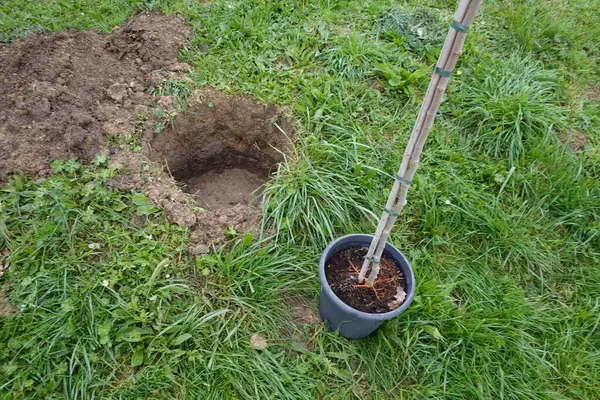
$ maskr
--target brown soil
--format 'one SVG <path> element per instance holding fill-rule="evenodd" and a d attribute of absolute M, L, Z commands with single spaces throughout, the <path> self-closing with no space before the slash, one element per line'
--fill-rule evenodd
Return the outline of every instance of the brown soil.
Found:
<path fill-rule="evenodd" d="M 567 144 L 570 150 L 577 151 L 582 151 L 589 142 L 589 135 L 587 132 L 578 130 L 568 130 L 560 132 L 560 139 L 563 144 Z"/>
<path fill-rule="evenodd" d="M 299 325 L 312 324 L 317 324 L 321 322 L 321 319 L 317 311 L 318 307 L 317 303 L 314 299 L 310 299 L 301 297 L 295 297 L 288 300 L 291 307 L 291 314 L 293 318 L 294 323 Z"/>
<path fill-rule="evenodd" d="M 14 306 L 10 304 L 7 300 L 5 296 L 5 291 L 1 289 L 0 290 L 0 317 L 6 317 L 10 315 L 14 314 L 18 312 L 18 309 Z"/>
<path fill-rule="evenodd" d="M 171 174 L 196 201 L 191 208 L 189 201 L 182 201 L 180 192 L 177 204 L 166 204 L 161 192 L 149 193 L 151 199 L 159 196 L 158 203 L 164 207 L 172 220 L 192 228 L 193 254 L 209 252 L 209 243 L 223 237 L 224 229 L 233 228 L 239 232 L 249 231 L 255 233 L 261 214 L 259 197 L 261 187 L 292 145 L 289 140 L 277 127 L 274 122 L 288 133 L 292 128 L 276 107 L 263 105 L 248 97 L 240 96 L 229 96 L 211 89 L 193 92 L 189 99 L 186 112 L 175 117 L 174 128 L 165 129 L 152 140 L 150 158 L 157 163 L 163 163 Z"/>
<path fill-rule="evenodd" d="M 44 175 L 50 172 L 49 165 L 54 159 L 79 159 L 85 161 L 106 149 L 105 136 L 126 136 L 134 132 L 134 114 L 143 113 L 150 96 L 146 91 L 151 70 L 177 65 L 178 48 L 191 33 L 191 28 L 179 18 L 143 12 L 121 28 L 115 28 L 111 35 L 101 35 L 94 31 L 72 31 L 56 33 L 37 33 L 8 45 L 0 45 L 0 63 L 2 70 L 0 79 L 0 180 L 13 173 L 22 172 L 31 175 Z"/>
<path fill-rule="evenodd" d="M 14 305 L 10 304 L 5 296 L 5 290 L 0 287 L 0 317 L 6 317 L 13 314 L 17 313 L 18 309 Z M 4 273 L 9 264 L 5 263 L 8 257 L 8 250 L 3 251 L 5 252 L 0 253 L 0 278 Z"/>
<path fill-rule="evenodd" d="M 276 127 L 275 122 L 289 132 L 289 124 L 280 114 L 276 107 L 262 105 L 249 98 L 227 96 L 212 90 L 206 90 L 192 95 L 186 112 L 174 119 L 174 128 L 165 130 L 155 137 L 151 144 L 152 149 L 151 158 L 158 162 L 164 162 L 175 179 L 184 184 L 184 190 L 197 197 L 203 207 L 213 210 L 227 208 L 236 204 L 250 204 L 251 193 L 265 183 L 269 174 L 283 159 L 283 154 L 288 151 L 290 144 L 288 138 Z"/>
<path fill-rule="evenodd" d="M 589 88 L 587 95 L 586 93 L 586 98 L 589 100 L 596 101 L 596 102 L 600 101 L 600 85 L 594 85 Z"/>
<path fill-rule="evenodd" d="M 54 159 L 77 159 L 85 164 L 97 153 L 108 155 L 111 161 L 123 164 L 123 174 L 108 181 L 109 187 L 121 190 L 143 191 L 153 203 L 163 208 L 171 222 L 191 228 L 191 254 L 208 252 L 210 244 L 219 244 L 226 240 L 224 231 L 230 227 L 239 232 L 256 231 L 261 212 L 258 202 L 251 202 L 251 193 L 260 188 L 283 157 L 277 149 L 286 152 L 291 142 L 274 126 L 274 121 L 288 133 L 291 128 L 275 106 L 265 106 L 247 97 L 226 95 L 209 88 L 194 91 L 188 99 L 187 111 L 175 117 L 173 128 L 154 135 L 151 128 L 155 121 L 149 105 L 152 98 L 149 90 L 167 79 L 190 80 L 186 73 L 192 67 L 178 61 L 178 52 L 193 30 L 181 18 L 143 12 L 121 27 L 115 27 L 110 35 L 101 35 L 94 31 L 73 31 L 54 33 L 38 33 L 8 45 L 0 45 L 0 110 L 0 183 L 13 174 L 21 172 L 31 176 L 48 175 Z M 172 95 L 155 98 L 157 107 L 175 116 L 176 102 Z M 126 143 L 134 136 L 142 150 L 134 153 Z M 156 174 L 156 168 L 165 166 L 169 167 Z"/>
<path fill-rule="evenodd" d="M 196 196 L 197 200 L 201 206 L 213 210 L 227 208 L 233 205 L 249 203 L 254 192 L 255 196 L 259 196 L 261 187 L 266 181 L 264 174 L 257 174 L 241 168 L 229 168 L 222 170 L 211 170 L 201 175 L 190 178 L 186 182 L 185 191 Z"/>
<path fill-rule="evenodd" d="M 325 271 L 327 280 L 333 292 L 346 304 L 360 311 L 371 313 L 385 313 L 393 310 L 387 305 L 394 300 L 399 286 L 406 290 L 406 284 L 405 279 L 398 265 L 391 258 L 382 257 L 380 264 L 380 272 L 372 288 L 357 284 L 358 273 L 368 249 L 364 248 L 348 248 L 334 255 L 328 260 Z"/>

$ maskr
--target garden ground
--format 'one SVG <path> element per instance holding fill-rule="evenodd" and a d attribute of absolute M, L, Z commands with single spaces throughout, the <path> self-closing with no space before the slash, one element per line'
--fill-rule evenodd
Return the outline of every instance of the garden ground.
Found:
<path fill-rule="evenodd" d="M 600 126 L 599 69 L 600 5 L 597 1 L 488 1 L 476 18 L 427 147 L 405 211 L 390 239 L 412 262 L 419 286 L 410 309 L 364 341 L 349 341 L 323 327 L 314 311 L 319 289 L 317 261 L 328 240 L 345 233 L 373 231 L 455 6 L 451 1 L 238 2 L 88 1 L 74 3 L 8 1 L 0 6 L 2 77 L 0 228 L 0 396 L 7 398 L 360 398 L 508 398 L 543 399 L 600 398 Z M 206 189 L 228 190 L 229 178 L 201 184 L 222 174 L 207 167 L 216 161 L 239 170 L 234 181 L 255 183 L 224 199 L 217 190 L 203 199 Z M 267 179 L 261 216 L 259 202 L 234 204 Z M 199 181 L 197 198 L 176 189 L 187 182 L 187 191 Z M 46 33 L 94 27 L 105 36 L 90 32 Z M 162 171 L 164 161 L 174 170 Z"/>

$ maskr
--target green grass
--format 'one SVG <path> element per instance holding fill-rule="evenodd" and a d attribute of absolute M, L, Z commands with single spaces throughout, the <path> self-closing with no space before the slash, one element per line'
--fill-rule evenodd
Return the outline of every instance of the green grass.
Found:
<path fill-rule="evenodd" d="M 470 136 L 477 148 L 489 155 L 508 158 L 512 164 L 517 163 L 533 138 L 544 136 L 548 131 L 564 129 L 563 117 L 564 111 L 559 104 L 556 87 L 558 79 L 555 73 L 545 70 L 529 60 L 518 57 L 512 57 L 497 63 L 490 62 L 483 68 L 477 68 L 470 79 L 467 79 L 460 93 L 457 93 L 458 101 L 457 113 L 466 134 Z"/>
<path fill-rule="evenodd" d="M 21 38 L 29 33 L 44 30 L 57 31 L 67 29 L 86 29 L 95 28 L 103 32 L 109 32 L 113 27 L 121 24 L 126 21 L 132 12 L 139 11 L 152 4 L 141 1 L 119 1 L 115 0 L 99 1 L 88 0 L 73 2 L 57 0 L 46 0 L 31 2 L 12 0 L 0 4 L 0 43 L 7 42 L 16 38 Z"/>
<path fill-rule="evenodd" d="M 184 15 L 195 28 L 195 35 L 181 58 L 195 68 L 191 75 L 198 87 L 207 84 L 228 92 L 250 94 L 265 102 L 289 105 L 298 120 L 296 147 L 268 186 L 264 232 L 278 232 L 262 241 L 242 233 L 228 244 L 199 259 L 187 258 L 188 230 L 168 224 L 162 212 L 149 205 L 143 195 L 109 190 L 104 183 L 120 169 L 101 156 L 89 167 L 70 161 L 54 163 L 54 175 L 39 180 L 16 176 L 0 189 L 0 264 L 6 265 L 0 283 L 20 312 L 0 319 L 0 398 L 396 399 L 596 399 L 600 392 L 600 104 L 586 95 L 600 78 L 598 1 L 544 2 L 539 0 L 486 2 L 472 29 L 425 152 L 405 210 L 390 238 L 412 262 L 419 287 L 409 310 L 363 341 L 348 341 L 319 325 L 306 329 L 293 324 L 287 300 L 297 297 L 317 299 L 319 288 L 316 267 L 320 253 L 331 238 L 350 232 L 372 232 L 409 133 L 455 3 L 450 1 L 278 2 L 99 1 L 76 5 L 60 1 L 29 2 L 12 0 L 0 6 L 0 40 L 8 41 L 40 29 L 98 28 L 106 32 L 138 10 L 150 8 Z M 558 140 L 565 129 L 585 132 L 590 141 L 582 151 L 572 151 Z M 188 87 L 172 80 L 159 87 L 155 94 L 172 94 L 183 100 Z M 265 351 L 252 350 L 249 338 L 257 332 L 270 343 Z"/>

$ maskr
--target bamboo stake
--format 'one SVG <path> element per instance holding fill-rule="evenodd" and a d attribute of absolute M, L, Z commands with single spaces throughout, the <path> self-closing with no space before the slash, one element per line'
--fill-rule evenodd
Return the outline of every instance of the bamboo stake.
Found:
<path fill-rule="evenodd" d="M 405 176 L 412 152 L 421 132 L 423 119 L 429 106 L 437 85 L 441 76 L 435 73 L 432 76 L 428 90 L 426 94 L 414 127 L 406 147 L 404 155 L 396 177 L 400 177 L 405 179 L 404 185 L 396 178 L 387 202 L 385 209 L 390 210 L 394 209 L 394 204 L 398 196 L 398 190 L 406 191 L 411 178 Z M 372 260 L 380 260 L 377 258 L 373 258 L 377 251 L 382 235 L 388 236 L 384 233 L 390 219 L 394 220 L 388 212 L 384 212 L 382 216 L 367 255 L 364 262 L 359 275 L 359 282 L 363 281 L 368 267 L 372 264 Z M 437 65 L 442 68 L 446 63 L 449 51 L 452 47 L 456 34 L 454 30 L 450 29 L 445 43 L 442 49 Z M 459 5 L 455 15 L 455 19 L 458 17 L 461 21 L 468 4 L 468 0 L 463 0 Z M 377 265 L 373 265 L 371 275 L 377 274 L 379 269 Z"/>
<path fill-rule="evenodd" d="M 363 282 L 370 266 L 372 270 L 367 279 L 367 284 L 372 286 L 379 272 L 379 262 L 395 220 L 405 206 L 408 189 L 418 167 L 421 153 L 425 142 L 433 124 L 436 115 L 443 98 L 450 75 L 443 76 L 436 70 L 432 77 L 408 143 L 383 213 L 366 257 L 364 261 L 358 278 L 359 282 Z M 436 66 L 443 71 L 452 72 L 461 53 L 467 32 L 451 26 Z M 481 4 L 482 0 L 462 0 L 458 6 L 453 19 L 463 26 L 469 27 Z"/>
<path fill-rule="evenodd" d="M 426 139 L 430 131 L 439 107 L 443 99 L 443 95 L 447 86 L 448 78 L 441 76 L 438 81 L 438 85 L 434 93 L 432 101 L 429 108 L 424 114 L 425 116 L 417 142 L 412 152 L 407 173 L 407 179 L 412 179 L 418 167 L 420 155 Z M 438 64 L 444 65 L 445 71 L 452 71 L 461 52 L 466 36 L 466 32 L 458 32 L 451 47 L 452 51 L 449 55 L 447 61 Z M 406 202 L 406 196 L 408 189 L 408 184 L 405 190 L 401 191 L 397 204 L 393 211 L 394 215 L 387 219 L 382 235 L 387 239 L 390 233 L 397 216 L 402 210 Z M 482 0 L 478 1 L 471 1 L 471 6 L 463 19 L 460 23 L 469 26 Z M 376 260 L 380 260 L 382 254 L 387 240 L 380 239 L 373 257 Z M 378 273 L 378 266 L 374 265 L 371 273 L 368 278 L 368 284 L 372 284 L 376 278 Z"/>
<path fill-rule="evenodd" d="M 397 173 L 397 177 L 404 177 L 415 144 L 418 139 L 420 133 L 425 112 L 429 107 L 435 91 L 434 89 L 437 85 L 441 76 L 435 73 L 433 73 L 431 80 L 414 127 L 405 150 L 401 164 Z M 382 216 L 367 255 L 363 263 L 359 277 L 359 282 L 363 281 L 367 270 L 371 263 L 372 258 L 377 249 L 378 244 L 386 226 L 389 220 L 390 215 L 384 212 Z M 446 40 L 442 48 L 438 61 L 437 66 L 441 68 L 445 66 L 449 53 L 452 48 L 457 32 L 453 29 L 449 29 Z M 387 210 L 392 210 L 395 202 L 398 196 L 398 191 L 402 188 L 401 182 L 396 179 L 389 196 L 385 208 Z M 463 0 L 458 6 L 453 19 L 457 21 L 463 21 L 469 2 L 468 0 Z"/>
<path fill-rule="evenodd" d="M 427 110 L 429 108 L 434 93 L 434 89 L 437 85 L 441 76 L 433 72 L 430 83 L 422 104 L 421 109 L 412 132 L 416 135 L 420 131 L 424 114 L 423 110 Z M 458 32 L 454 29 L 449 29 L 448 33 L 436 65 L 444 70 L 445 64 L 453 45 L 455 39 Z M 455 13 L 453 19 L 459 22 L 463 21 L 469 2 L 463 0 L 459 4 Z M 409 152 L 413 152 L 411 148 Z"/>

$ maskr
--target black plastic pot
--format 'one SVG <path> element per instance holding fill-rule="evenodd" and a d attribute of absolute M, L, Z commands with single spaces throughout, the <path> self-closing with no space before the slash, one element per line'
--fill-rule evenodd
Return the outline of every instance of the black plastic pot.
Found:
<path fill-rule="evenodd" d="M 368 313 L 357 310 L 344 303 L 333 293 L 326 279 L 325 268 L 329 259 L 338 252 L 348 248 L 369 247 L 374 236 L 363 234 L 350 234 L 337 239 L 330 243 L 323 253 L 319 265 L 319 274 L 322 288 L 319 300 L 319 311 L 322 318 L 331 330 L 338 330 L 341 335 L 349 339 L 359 339 L 367 336 L 374 332 L 386 321 L 397 316 L 409 307 L 414 297 L 416 284 L 414 274 L 407 259 L 399 250 L 387 242 L 383 255 L 394 260 L 400 268 L 405 277 L 407 286 L 405 302 L 398 308 L 390 312 L 377 314 Z"/>

